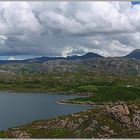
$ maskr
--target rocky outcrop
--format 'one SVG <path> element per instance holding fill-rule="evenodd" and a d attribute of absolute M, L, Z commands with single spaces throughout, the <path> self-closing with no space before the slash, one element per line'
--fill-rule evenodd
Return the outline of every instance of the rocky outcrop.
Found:
<path fill-rule="evenodd" d="M 134 104 L 129 107 L 125 104 L 121 105 L 113 106 L 112 107 L 108 105 L 106 105 L 106 111 L 107 115 L 108 115 L 116 121 L 128 128 L 132 130 L 139 129 L 140 129 L 140 115 L 138 114 L 139 112 L 138 107 L 135 105 Z M 133 111 L 134 114 L 132 115 L 128 115 L 130 114 L 130 110 L 129 112 L 130 108 L 132 112 Z"/>
<path fill-rule="evenodd" d="M 9 134 L 11 137 L 18 138 L 30 138 L 30 134 L 23 130 L 21 130 L 17 128 L 16 128 L 12 130 L 9 130 Z"/>
<path fill-rule="evenodd" d="M 78 113 L 76 113 L 62 117 L 58 117 L 50 120 L 42 121 L 35 122 L 25 127 L 14 128 L 9 130 L 10 137 L 19 138 L 25 138 L 34 137 L 34 133 L 31 132 L 43 131 L 43 135 L 44 133 L 47 139 L 47 132 L 54 134 L 53 133 L 54 131 L 59 130 L 62 132 L 63 129 L 67 131 L 71 132 L 72 136 L 75 136 L 75 138 L 119 138 L 126 138 L 130 137 L 132 138 L 140 136 L 140 116 L 139 111 L 140 113 L 139 106 L 138 106 L 134 104 L 129 104 L 129 105 L 123 102 L 118 102 L 123 104 L 114 103 L 116 104 L 110 104 L 103 107 L 105 108 L 96 108 L 88 110 Z M 54 136 L 54 138 L 58 138 L 56 137 Z"/>
<path fill-rule="evenodd" d="M 136 115 L 134 115 L 132 119 L 132 123 L 133 125 L 136 129 L 140 129 L 140 116 Z"/>
<path fill-rule="evenodd" d="M 131 74 L 140 74 L 140 61 L 138 60 L 129 59 L 123 58 L 117 58 L 113 57 L 115 58 L 98 58 L 83 60 L 53 60 L 45 62 L 43 64 L 44 69 L 48 72 L 60 72 L 69 71 L 67 72 L 76 71 L 82 71 L 95 72 L 110 73 Z"/>
<path fill-rule="evenodd" d="M 115 133 L 114 132 L 111 128 L 110 130 L 110 127 L 105 125 L 106 126 L 102 126 L 100 127 L 101 131 L 101 132 L 98 133 L 99 138 L 108 138 Z"/>
<path fill-rule="evenodd" d="M 47 72 L 58 72 L 62 71 L 60 72 L 69 71 L 69 72 L 72 71 L 77 70 L 78 69 L 78 65 L 73 64 L 72 61 L 68 60 L 70 61 L 66 60 L 56 60 L 54 61 L 48 61 L 44 63 L 43 64 L 44 69 L 45 68 Z"/>
<path fill-rule="evenodd" d="M 113 114 L 113 115 L 117 114 L 122 115 L 129 115 L 130 111 L 129 113 L 129 109 L 127 105 L 125 104 L 121 105 L 116 105 L 118 106 L 109 107 L 109 105 L 106 105 L 106 110 L 109 114 Z"/>
<path fill-rule="evenodd" d="M 95 128 L 97 124 L 97 121 L 96 120 L 92 120 L 90 125 L 84 129 L 83 133 L 92 133 Z"/>
<path fill-rule="evenodd" d="M 128 106 L 124 104 L 125 105 L 119 105 L 111 107 L 110 108 L 108 104 L 106 107 L 106 110 L 109 115 L 115 120 L 123 124 L 130 124 L 130 120 L 128 116 L 129 115 L 129 111 Z"/>

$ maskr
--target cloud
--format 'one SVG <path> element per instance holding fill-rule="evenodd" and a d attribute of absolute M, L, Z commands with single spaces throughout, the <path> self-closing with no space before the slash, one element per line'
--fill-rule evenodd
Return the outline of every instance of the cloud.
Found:
<path fill-rule="evenodd" d="M 8 38 L 2 35 L 0 35 L 0 45 L 5 45 L 5 42 L 7 39 Z"/>
<path fill-rule="evenodd" d="M 15 57 L 11 56 L 7 59 L 10 60 L 16 60 Z"/>
<path fill-rule="evenodd" d="M 75 55 L 82 55 L 86 53 L 87 51 L 88 53 L 88 49 L 84 48 L 86 47 L 80 46 L 67 46 L 67 48 L 66 46 L 62 52 L 62 55 L 63 57 Z"/>
<path fill-rule="evenodd" d="M 94 52 L 104 56 L 120 56 L 124 55 L 137 48 L 140 48 L 139 44 L 140 44 L 140 4 L 134 5 L 130 2 L 90 2 L 85 2 L 0 2 L 0 43 L 0 55 L 12 55 L 10 56 L 19 55 L 40 55 L 57 56 L 78 55 L 83 54 L 87 52 Z"/>
<path fill-rule="evenodd" d="M 40 25 L 35 17 L 33 12 L 32 11 L 32 10 L 27 2 L 1 2 L 0 5 L 0 13 L 1 17 L 0 24 L 0 30 L 1 34 L 23 34 L 27 32 L 34 32 L 32 33 L 39 31 L 40 27 Z"/>

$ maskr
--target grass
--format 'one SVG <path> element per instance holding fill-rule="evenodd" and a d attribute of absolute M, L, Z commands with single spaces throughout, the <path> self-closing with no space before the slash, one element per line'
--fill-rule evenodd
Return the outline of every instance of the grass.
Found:
<path fill-rule="evenodd" d="M 0 131 L 0 138 L 8 138 L 8 135 L 6 131 Z"/>
<path fill-rule="evenodd" d="M 115 86 L 101 86 L 97 87 L 97 92 L 96 90 L 94 95 L 90 97 L 80 98 L 74 99 L 75 101 L 79 101 L 86 102 L 84 101 L 100 102 L 108 102 L 123 101 L 137 100 L 140 99 L 140 87 L 131 87 L 127 88 L 129 87 Z"/>
<path fill-rule="evenodd" d="M 29 132 L 31 134 L 32 138 L 47 138 L 45 137 L 50 138 L 67 138 L 74 137 L 74 136 L 73 132 L 70 132 L 70 130 L 63 128 L 60 128 L 56 129 L 48 129 L 50 130 L 42 129 L 30 129 Z"/>
<path fill-rule="evenodd" d="M 79 72 L 75 72 L 53 73 L 34 73 L 17 75 L 13 77 L 8 76 L 6 77 L 0 77 L 0 90 L 11 90 L 17 92 L 43 92 L 45 93 L 50 92 L 67 94 L 76 93 L 81 93 L 81 95 L 84 93 L 95 93 L 90 97 L 74 99 L 78 101 L 86 102 L 84 101 L 103 102 L 128 101 L 133 100 L 140 99 L 140 76 L 134 76 L 126 75 L 104 74 L 95 73 L 89 72 L 84 72 L 80 71 Z"/>
<path fill-rule="evenodd" d="M 18 75 L 13 76 L 7 75 L 9 76 L 0 76 L 0 90 L 12 90 L 18 92 L 48 92 L 67 93 L 65 94 L 71 93 L 75 93 L 80 92 L 81 94 L 86 92 L 95 93 L 91 96 L 89 97 L 79 98 L 69 101 L 79 101 L 86 102 L 90 101 L 98 103 L 105 102 L 128 101 L 135 101 L 140 100 L 140 76 L 136 76 L 120 75 L 106 74 L 102 74 L 89 72 L 85 72 L 79 71 L 81 72 L 75 72 L 53 73 L 29 73 L 31 74 L 26 73 Z M 72 132 L 69 130 L 65 128 L 49 129 L 50 130 L 42 129 L 35 129 L 30 125 L 25 125 L 27 126 L 20 128 L 29 132 L 33 138 L 68 138 L 77 137 L 78 133 L 78 132 Z M 108 124 L 112 129 L 112 127 L 119 132 L 119 136 L 115 135 L 113 136 L 116 137 L 122 137 L 124 133 L 120 131 L 121 129 L 119 125 L 115 124 L 115 122 L 110 122 L 110 119 L 104 116 L 99 116 L 101 117 L 97 118 L 100 123 L 99 125 L 104 125 Z M 5 131 L 1 131 L 0 133 L 0 137 L 3 138 L 8 137 L 8 135 Z M 99 130 L 98 131 L 98 127 L 96 131 L 96 128 L 93 133 L 96 135 Z M 126 137 L 128 137 L 132 134 L 127 134 Z M 79 130 L 79 134 L 79 135 L 83 135 L 80 132 Z M 94 112 L 93 114 L 97 114 L 98 113 Z M 81 127 L 85 127 L 85 124 L 84 126 Z"/>
<path fill-rule="evenodd" d="M 117 75 L 107 74 L 103 74 L 88 72 L 65 72 L 63 73 L 35 73 L 15 75 L 14 76 L 10 75 L 0 75 L 0 90 L 5 90 L 24 91 L 29 91 L 52 92 L 64 92 L 68 93 L 87 92 L 92 92 L 92 93 L 98 90 L 103 90 L 100 88 L 105 87 L 125 87 L 129 85 L 133 87 L 140 87 L 140 76 Z"/>
<path fill-rule="evenodd" d="M 86 72 L 78 71 L 80 72 L 75 72 L 53 73 L 34 73 L 17 75 L 13 77 L 8 76 L 6 77 L 0 77 L 0 90 L 10 90 L 18 92 L 46 92 L 63 93 L 67 94 L 76 93 L 88 93 L 93 93 L 91 97 L 75 99 L 78 101 L 82 101 L 105 102 L 112 101 L 112 102 L 121 100 L 126 101 L 131 100 L 135 100 L 140 98 L 140 76 L 120 75 L 107 74 L 103 74 L 88 72 L 84 73 Z"/>

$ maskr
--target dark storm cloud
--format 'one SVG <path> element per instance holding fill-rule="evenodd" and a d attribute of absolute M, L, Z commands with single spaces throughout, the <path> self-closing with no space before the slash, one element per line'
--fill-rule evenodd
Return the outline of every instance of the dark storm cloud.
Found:
<path fill-rule="evenodd" d="M 140 5 L 136 5 L 132 6 L 131 2 L 0 2 L 0 55 L 40 55 L 57 56 L 78 55 L 83 54 L 87 52 L 93 52 L 98 53 L 105 56 L 117 56 L 124 55 L 136 48 L 139 48 L 140 40 Z"/>

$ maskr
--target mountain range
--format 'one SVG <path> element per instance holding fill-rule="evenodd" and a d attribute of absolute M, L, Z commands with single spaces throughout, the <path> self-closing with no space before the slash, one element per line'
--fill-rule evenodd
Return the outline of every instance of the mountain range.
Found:
<path fill-rule="evenodd" d="M 129 54 L 123 57 L 104 57 L 97 54 L 93 53 L 90 52 L 84 55 L 80 56 L 57 57 L 40 57 L 32 59 L 22 60 L 0 60 L 0 74 L 13 75 L 21 73 L 32 73 L 57 72 L 61 72 L 70 71 L 68 72 L 75 71 L 81 71 L 105 73 L 120 74 L 130 74 L 139 75 L 140 73 L 140 49 L 138 49 L 133 51 Z"/>
<path fill-rule="evenodd" d="M 102 58 L 104 57 L 95 53 L 89 52 L 84 55 L 80 56 L 74 55 L 74 56 L 60 57 L 47 57 L 43 56 L 45 57 L 40 57 L 32 59 L 23 60 L 23 61 L 28 62 L 37 62 L 41 63 L 51 60 L 78 60 L 78 59 L 82 60 L 96 58 Z"/>
<path fill-rule="evenodd" d="M 89 52 L 84 55 L 80 56 L 74 55 L 75 56 L 60 57 L 44 57 L 46 56 L 32 59 L 23 60 L 21 61 L 30 62 L 40 62 L 40 63 L 51 60 L 62 60 L 60 59 L 65 60 L 79 60 L 77 59 L 83 60 L 97 58 L 104 58 L 104 57 L 98 54 L 91 52 Z M 126 55 L 127 56 L 119 57 L 120 58 L 128 58 L 132 59 L 130 58 L 135 59 L 140 59 L 140 49 L 137 49 L 133 51 Z"/>
<path fill-rule="evenodd" d="M 15 63 L 29 63 L 36 62 L 41 63 L 51 60 L 79 60 L 77 59 L 83 60 L 97 58 L 104 58 L 104 57 L 98 54 L 91 52 L 89 52 L 84 55 L 80 56 L 74 55 L 75 56 L 60 57 L 46 57 L 46 56 L 34 58 L 33 59 L 19 60 L 0 60 L 0 64 Z M 140 59 L 140 49 L 137 49 L 133 51 L 126 55 L 127 56 L 119 57 L 122 58 L 136 59 Z"/>
<path fill-rule="evenodd" d="M 0 64 L 15 63 L 29 63 L 36 62 L 41 63 L 51 60 L 74 60 L 81 59 L 82 60 L 87 59 L 98 58 L 102 58 L 104 57 L 95 53 L 89 52 L 84 55 L 80 56 L 74 55 L 75 56 L 60 57 L 46 57 L 46 56 L 34 58 L 33 59 L 19 60 L 0 60 Z"/>

